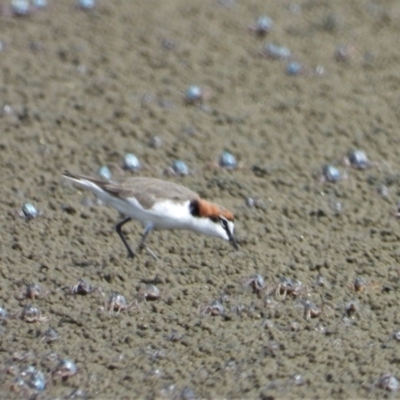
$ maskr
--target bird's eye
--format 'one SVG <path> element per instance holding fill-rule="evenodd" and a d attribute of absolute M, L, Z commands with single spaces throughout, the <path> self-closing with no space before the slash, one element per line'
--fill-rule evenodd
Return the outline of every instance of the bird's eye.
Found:
<path fill-rule="evenodd" d="M 222 226 L 225 230 L 228 230 L 228 222 L 225 218 L 221 217 L 220 218 L 220 222 Z"/>

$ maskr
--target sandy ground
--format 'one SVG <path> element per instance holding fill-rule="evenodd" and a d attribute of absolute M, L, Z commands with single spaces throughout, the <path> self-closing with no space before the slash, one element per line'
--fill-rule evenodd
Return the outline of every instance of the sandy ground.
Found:
<path fill-rule="evenodd" d="M 99 0 L 95 10 L 83 13 L 71 1 L 59 0 L 27 18 L 0 17 L 1 54 L 0 181 L 0 306 L 9 313 L 0 324 L 0 398 L 155 398 L 176 399 L 263 398 L 377 398 L 399 396 L 379 381 L 385 373 L 399 379 L 400 345 L 393 334 L 400 329 L 399 300 L 400 223 L 395 215 L 400 175 L 399 97 L 400 77 L 398 45 L 400 9 L 399 1 L 223 1 Z M 225 242 L 182 232 L 152 233 L 147 244 L 160 256 L 157 262 L 144 252 L 132 262 L 112 227 L 120 218 L 114 210 L 96 203 L 91 196 L 65 183 L 61 177 L 63 169 L 92 175 L 103 164 L 118 165 L 126 152 L 135 153 L 143 165 L 139 175 L 175 180 L 235 212 L 239 252 Z M 321 166 L 333 163 L 345 175 L 344 157 L 350 149 L 364 149 L 372 163 L 367 170 L 347 169 L 347 178 L 333 184 L 320 182 Z M 266 42 L 287 46 L 304 69 L 300 76 L 285 75 L 286 62 L 260 56 Z M 140 305 L 115 315 L 101 309 L 113 291 Z M 184 104 L 183 94 L 191 83 L 205 87 L 211 95 L 202 106 Z M 262 38 L 246 29 L 263 13 L 274 19 L 273 31 Z M 185 177 L 165 177 L 162 172 L 176 159 L 184 160 L 194 173 Z M 102 289 L 86 295 L 71 295 L 60 287 L 73 285 L 81 278 Z M 240 168 L 232 171 L 212 166 L 223 150 L 229 150 L 240 162 Z M 28 365 L 43 373 L 47 388 L 39 393 L 29 387 Z M 31 220 L 18 216 L 24 202 L 32 202 L 43 215 Z M 61 359 L 73 360 L 79 372 L 63 377 L 57 366 Z M 39 322 L 28 323 L 21 312 L 29 303 L 40 310 Z M 133 222 L 125 227 L 130 243 L 137 243 L 143 228 Z M 144 301 L 146 284 L 156 284 L 162 294 L 156 301 Z M 43 294 L 33 299 L 25 299 L 24 287 L 32 282 L 40 285 Z M 256 272 L 266 280 L 259 294 L 246 284 Z M 213 300 L 221 301 L 225 315 L 206 315 Z M 301 288 L 284 290 L 283 278 L 301 281 Z M 59 339 L 48 343 L 42 335 L 51 326 Z M 150 139 L 157 134 L 163 142 L 160 148 L 150 147 Z M 335 58 L 338 45 L 349 53 L 343 60 Z M 255 199 L 256 207 L 246 205 L 246 197 Z M 354 284 L 357 277 L 365 281 L 361 288 Z M 386 386 L 396 389 L 396 379 Z"/>

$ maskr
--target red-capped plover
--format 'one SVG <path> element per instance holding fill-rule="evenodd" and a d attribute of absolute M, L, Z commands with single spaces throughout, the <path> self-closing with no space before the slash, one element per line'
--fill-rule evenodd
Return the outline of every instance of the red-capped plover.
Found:
<path fill-rule="evenodd" d="M 237 250 L 238 246 L 234 234 L 234 218 L 232 213 L 223 207 L 200 198 L 198 194 L 183 186 L 173 182 L 145 177 L 133 177 L 118 181 L 110 181 L 76 174 L 65 171 L 63 176 L 82 188 L 90 190 L 104 203 L 113 207 L 127 217 L 114 226 L 128 252 L 129 257 L 135 257 L 135 252 L 132 250 L 122 232 L 122 226 L 133 219 L 142 223 L 145 229 L 137 251 L 143 250 L 147 235 L 153 230 L 170 229 L 184 229 L 229 241 Z"/>

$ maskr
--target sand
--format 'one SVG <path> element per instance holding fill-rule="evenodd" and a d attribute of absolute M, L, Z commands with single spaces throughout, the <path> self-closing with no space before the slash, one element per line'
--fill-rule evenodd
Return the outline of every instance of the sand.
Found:
<path fill-rule="evenodd" d="M 60 0 L 24 19 L 2 14 L 0 28 L 1 51 L 0 184 L 0 305 L 9 315 L 0 324 L 0 398 L 186 399 L 361 398 L 398 397 L 394 379 L 387 388 L 379 379 L 386 373 L 399 379 L 400 344 L 394 334 L 400 329 L 399 300 L 399 219 L 395 216 L 399 189 L 399 100 L 400 76 L 398 48 L 400 5 L 397 1 L 196 1 L 98 1 L 95 9 L 87 13 L 75 7 L 74 1 Z M 131 261 L 113 228 L 120 215 L 62 180 L 63 169 L 92 175 L 107 163 L 118 176 L 123 155 L 134 152 L 143 166 L 135 175 L 174 180 L 235 212 L 238 252 L 224 241 L 184 232 L 152 232 L 147 243 L 160 259 L 156 261 L 146 252 Z M 286 61 L 263 57 L 260 52 L 267 41 L 288 47 L 303 67 L 301 75 L 287 76 Z M 364 171 L 346 167 L 343 161 L 351 148 L 364 150 L 371 163 Z M 43 373 L 47 388 L 39 392 L 20 382 L 29 365 Z M 263 38 L 247 29 L 263 13 L 274 20 L 273 30 Z M 203 104 L 187 105 L 183 96 L 189 85 L 200 85 L 208 94 Z M 122 294 L 133 307 L 119 313 L 107 312 L 107 301 L 112 292 Z M 186 162 L 192 173 L 186 177 L 166 176 L 164 172 L 177 158 Z M 344 178 L 336 183 L 321 182 L 321 168 L 326 164 L 336 165 Z M 85 295 L 73 295 L 63 286 L 74 286 L 81 278 L 100 289 Z M 217 168 L 218 156 L 226 149 L 240 162 L 236 170 Z M 130 243 L 137 243 L 143 228 L 138 223 L 130 223 L 124 228 Z M 41 215 L 31 220 L 18 215 L 24 202 L 35 204 Z M 75 362 L 78 372 L 64 377 L 56 366 L 65 358 Z M 37 323 L 24 320 L 22 311 L 29 303 L 40 311 Z M 25 298 L 24 288 L 31 283 L 39 284 L 43 292 L 34 299 Z M 266 281 L 259 293 L 254 292 L 248 281 L 257 273 Z M 144 300 L 148 283 L 160 288 L 160 298 Z M 224 315 L 210 315 L 210 304 L 217 299 L 223 305 Z M 42 334 L 50 327 L 56 330 L 59 339 L 47 343 Z M 154 135 L 161 139 L 161 147 L 150 146 Z M 296 286 L 284 291 L 284 278 Z M 365 280 L 360 289 L 355 282 L 356 277 Z"/>

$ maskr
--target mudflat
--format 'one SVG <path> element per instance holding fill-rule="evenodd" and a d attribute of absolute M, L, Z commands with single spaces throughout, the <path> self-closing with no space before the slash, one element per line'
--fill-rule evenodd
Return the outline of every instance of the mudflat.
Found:
<path fill-rule="evenodd" d="M 399 280 L 400 232 L 398 215 L 400 142 L 399 127 L 400 76 L 398 47 L 400 4 L 396 1 L 215 1 L 98 1 L 94 10 L 83 11 L 72 1 L 60 0 L 26 17 L 14 17 L 3 7 L 0 26 L 1 53 L 0 180 L 0 307 L 7 312 L 0 323 L 0 398 L 157 398 L 174 399 L 371 398 L 397 395 L 400 352 Z M 151 176 L 180 183 L 235 213 L 238 252 L 226 242 L 182 231 L 153 232 L 147 240 L 158 261 L 145 252 L 131 261 L 113 227 L 121 218 L 115 210 L 98 203 L 94 197 L 66 183 L 61 176 L 65 169 L 94 176 L 102 165 L 108 165 L 115 176 Z M 250 28 L 262 14 L 274 20 L 272 30 L 263 37 Z M 267 43 L 288 47 L 291 52 L 289 59 L 275 59 L 264 50 Z M 128 153 L 136 154 L 142 168 L 134 173 L 121 170 L 122 159 Z M 184 98 L 189 85 L 198 85 L 205 93 L 203 101 L 189 105 Z M 349 151 L 363 150 L 369 159 L 364 170 L 349 164 Z M 124 227 L 129 243 L 136 245 L 144 228 L 133 221 Z M 217 166 L 222 151 L 229 151 L 239 163 L 235 170 Z M 116 293 L 126 298 L 126 309 L 110 312 L 109 299 Z M 192 172 L 184 177 L 170 173 L 175 160 L 183 160 Z M 40 214 L 33 220 L 20 215 L 23 203 L 33 204 Z M 32 294 L 26 287 L 33 283 L 42 289 Z M 149 285 L 155 285 L 161 293 L 151 296 Z M 326 164 L 338 169 L 327 177 Z M 90 284 L 85 293 L 78 279 Z"/>

